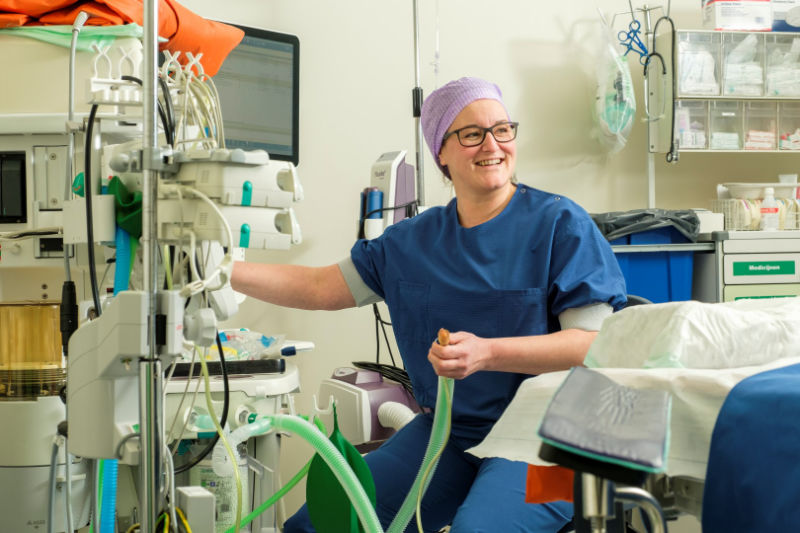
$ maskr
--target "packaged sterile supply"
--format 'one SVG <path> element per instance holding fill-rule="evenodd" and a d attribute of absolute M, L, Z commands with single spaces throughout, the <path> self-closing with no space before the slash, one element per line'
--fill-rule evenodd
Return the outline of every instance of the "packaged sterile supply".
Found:
<path fill-rule="evenodd" d="M 280 351 L 285 335 L 276 335 L 270 336 L 243 328 L 236 330 L 226 330 L 219 333 L 224 356 L 228 360 L 248 360 L 261 359 L 280 355 Z M 213 345 L 210 350 L 211 358 L 216 358 L 217 348 Z"/>
<path fill-rule="evenodd" d="M 762 96 L 764 88 L 763 66 L 765 45 L 761 35 L 753 33 L 748 34 L 726 33 L 723 37 L 724 72 L 723 87 L 723 95 L 736 96 Z"/>
<path fill-rule="evenodd" d="M 771 187 L 766 187 L 760 209 L 761 217 L 760 228 L 761 230 L 772 231 L 779 229 L 779 208 L 774 196 L 774 189 Z"/>
<path fill-rule="evenodd" d="M 766 60 L 766 96 L 800 96 L 800 34 L 772 34 L 766 36 L 765 54 Z"/>
<path fill-rule="evenodd" d="M 680 95 L 704 95 L 717 96 L 721 93 L 719 81 L 722 70 L 720 66 L 721 48 L 721 34 L 712 32 L 703 32 L 686 31 L 678 33 L 678 44 L 679 74 L 678 87 Z"/>
<path fill-rule="evenodd" d="M 721 30 L 767 31 L 772 30 L 773 15 L 770 0 L 702 0 L 703 18 L 703 26 L 708 29 Z"/>

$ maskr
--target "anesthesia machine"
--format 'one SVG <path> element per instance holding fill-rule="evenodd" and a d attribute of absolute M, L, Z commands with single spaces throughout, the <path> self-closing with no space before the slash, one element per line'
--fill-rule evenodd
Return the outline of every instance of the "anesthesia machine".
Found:
<path fill-rule="evenodd" d="M 293 36 L 249 28 L 213 79 L 204 73 L 202 54 L 166 52 L 159 67 L 153 30 L 158 8 L 147 2 L 144 28 L 83 28 L 87 16 L 79 16 L 61 47 L 27 38 L 23 32 L 1 36 L 4 71 L 16 73 L 0 108 L 0 214 L 0 418 L 8 436 L 0 446 L 0 481 L 16 488 L 0 504 L 4 531 L 76 531 L 90 524 L 94 531 L 156 531 L 158 522 L 179 523 L 197 533 L 232 530 L 277 531 L 276 516 L 270 509 L 245 519 L 250 501 L 263 502 L 276 491 L 280 438 L 266 418 L 292 408 L 290 394 L 299 390 L 298 369 L 267 348 L 267 337 L 237 330 L 221 333 L 219 323 L 236 315 L 239 303 L 229 284 L 234 256 L 249 248 L 285 250 L 303 240 L 292 205 L 304 198 L 297 172 L 299 41 Z M 262 343 L 258 351 L 238 351 L 234 340 L 245 333 Z"/>

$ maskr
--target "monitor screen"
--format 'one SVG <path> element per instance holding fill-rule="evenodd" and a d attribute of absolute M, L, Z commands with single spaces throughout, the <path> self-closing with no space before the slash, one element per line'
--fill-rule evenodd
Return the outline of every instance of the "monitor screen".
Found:
<path fill-rule="evenodd" d="M 299 106 L 299 41 L 296 36 L 243 26 L 235 25 L 246 32 L 242 42 L 228 55 L 214 79 L 221 101 L 225 141 L 227 148 L 260 149 L 267 151 L 272 159 L 289 161 L 298 166 L 299 158 L 298 144 Z"/>

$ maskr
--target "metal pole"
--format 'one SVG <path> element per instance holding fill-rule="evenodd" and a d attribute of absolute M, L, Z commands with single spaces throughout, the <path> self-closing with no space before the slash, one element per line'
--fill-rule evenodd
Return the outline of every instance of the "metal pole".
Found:
<path fill-rule="evenodd" d="M 649 209 L 653 209 L 656 207 L 655 190 L 655 160 L 654 153 L 648 151 L 647 156 L 647 174 L 648 178 L 647 182 L 648 196 L 648 200 L 647 205 Z"/>
<path fill-rule="evenodd" d="M 414 49 L 415 55 L 415 113 L 416 161 L 417 171 L 416 182 L 418 205 L 425 206 L 424 174 L 423 170 L 424 158 L 424 152 L 422 126 L 418 107 L 421 108 L 422 100 L 422 96 L 420 84 L 420 65 L 419 36 L 418 4 L 417 0 L 413 0 Z"/>
<path fill-rule="evenodd" d="M 655 157 L 653 152 L 648 149 L 647 160 L 647 181 L 648 199 L 647 204 L 648 208 L 653 209 L 656 207 L 655 188 L 656 188 L 655 177 Z M 653 30 L 651 22 L 651 10 L 644 4 L 643 8 L 645 27 L 645 41 L 649 43 L 651 51 L 655 45 L 655 36 L 652 32 Z M 652 123 L 648 122 L 648 128 L 652 129 Z M 643 98 L 649 98 L 649 94 L 645 94 Z M 655 130 L 659 132 L 659 127 L 655 125 Z M 660 147 L 661 139 L 659 135 L 658 141 Z M 669 135 L 673 135 L 670 131 Z"/>
<path fill-rule="evenodd" d="M 156 352 L 155 321 L 157 305 L 157 241 L 156 206 L 158 174 L 154 159 L 157 152 L 157 126 L 156 119 L 157 85 L 156 76 L 157 62 L 158 2 L 154 0 L 144 0 L 144 24 L 143 47 L 144 58 L 143 87 L 143 146 L 142 157 L 143 179 L 143 271 L 148 307 L 148 321 L 147 342 L 149 350 L 147 358 L 141 358 L 139 365 L 139 396 L 141 441 L 140 486 L 141 533 L 156 533 L 156 515 L 161 507 L 162 455 L 163 444 L 162 387 L 161 363 Z"/>

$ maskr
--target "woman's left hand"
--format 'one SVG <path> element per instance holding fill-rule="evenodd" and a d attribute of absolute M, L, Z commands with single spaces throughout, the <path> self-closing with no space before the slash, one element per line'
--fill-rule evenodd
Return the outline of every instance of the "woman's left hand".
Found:
<path fill-rule="evenodd" d="M 450 334 L 449 345 L 442 346 L 434 340 L 427 356 L 437 375 L 457 379 L 462 379 L 477 371 L 484 369 L 490 355 L 490 344 L 488 340 L 467 332 L 456 332 Z"/>

